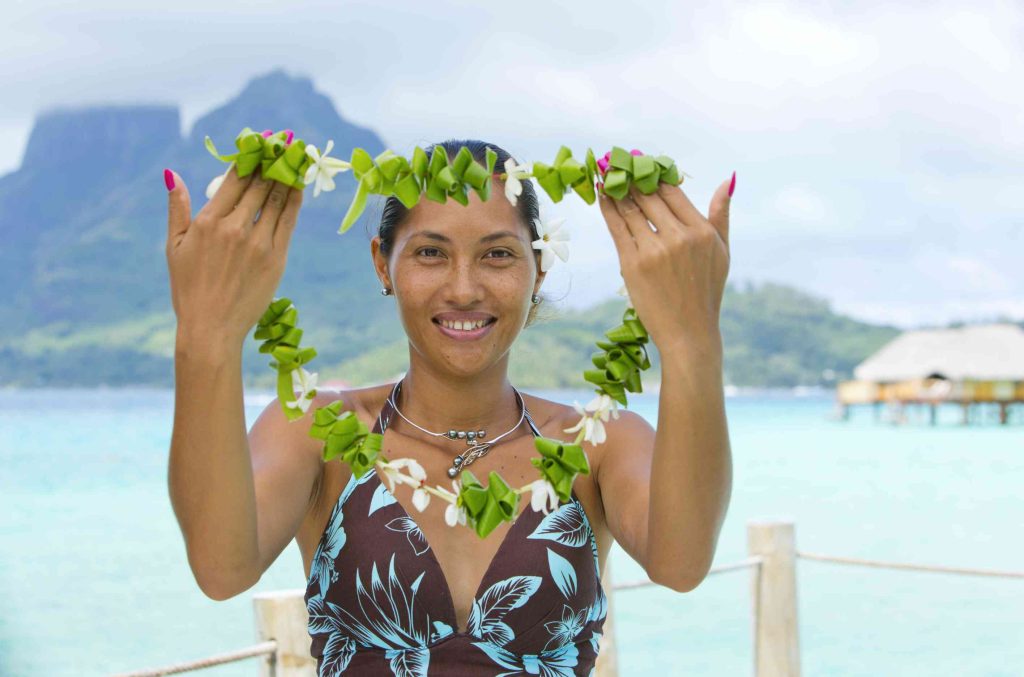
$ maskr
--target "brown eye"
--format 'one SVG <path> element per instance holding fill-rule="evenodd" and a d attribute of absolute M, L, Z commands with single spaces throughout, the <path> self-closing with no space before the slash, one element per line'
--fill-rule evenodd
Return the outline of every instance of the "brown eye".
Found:
<path fill-rule="evenodd" d="M 430 251 L 436 252 L 439 251 L 437 248 L 429 247 L 427 248 L 422 248 L 416 252 L 418 253 L 416 254 L 422 254 L 423 252 Z M 433 257 L 429 257 L 427 258 L 431 258 Z"/>
<path fill-rule="evenodd" d="M 507 250 L 503 250 L 499 249 L 500 250 L 493 250 L 489 253 L 498 253 L 507 254 L 507 256 L 503 256 L 497 257 L 495 258 L 511 258 L 513 257 L 513 253 L 511 251 Z"/>

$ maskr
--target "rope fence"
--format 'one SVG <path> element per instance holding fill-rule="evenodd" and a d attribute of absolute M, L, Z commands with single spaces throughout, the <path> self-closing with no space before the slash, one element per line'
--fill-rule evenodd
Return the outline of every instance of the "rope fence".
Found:
<path fill-rule="evenodd" d="M 796 594 L 796 560 L 801 559 L 884 569 L 1016 579 L 1024 579 L 1024 571 L 997 570 L 967 567 L 952 567 L 829 555 L 798 550 L 795 546 L 795 526 L 791 521 L 752 520 L 747 524 L 749 557 L 739 561 L 709 568 L 708 575 L 751 568 L 751 588 L 753 617 L 755 677 L 800 677 L 800 665 Z M 309 655 L 308 619 L 302 590 L 256 593 L 253 600 L 258 634 L 265 641 L 239 650 L 159 668 L 117 674 L 113 677 L 154 677 L 197 670 L 261 656 L 260 675 L 272 677 L 289 677 L 314 674 L 315 663 Z M 617 677 L 617 651 L 613 637 L 614 612 L 609 598 L 606 634 L 602 639 L 597 674 L 601 677 Z M 610 584 L 612 591 L 632 590 L 656 585 L 650 578 Z"/>

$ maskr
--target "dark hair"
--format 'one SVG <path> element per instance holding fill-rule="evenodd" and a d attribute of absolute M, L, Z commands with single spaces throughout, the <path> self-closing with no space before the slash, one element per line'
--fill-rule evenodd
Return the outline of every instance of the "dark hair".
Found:
<path fill-rule="evenodd" d="M 476 161 L 486 167 L 486 148 L 492 149 L 497 155 L 494 172 L 503 172 L 504 162 L 512 156 L 505 150 L 495 144 L 476 139 L 449 139 L 428 145 L 424 150 L 429 159 L 436 148 L 442 148 L 452 160 L 463 146 L 467 147 Z M 380 238 L 380 250 L 385 257 L 389 257 L 393 246 L 396 229 L 408 215 L 409 211 L 395 196 L 389 196 L 384 203 L 378 228 L 378 234 Z M 539 205 L 536 191 L 531 180 L 522 180 L 522 193 L 518 197 L 516 207 L 522 221 L 531 233 L 531 241 L 539 239 L 534 219 L 539 220 Z M 529 327 L 534 321 L 539 304 L 532 304 L 525 327 Z M 543 294 L 538 293 L 542 304 L 545 299 Z M 535 256 L 539 256 L 539 251 L 534 250 Z M 491 198 L 496 195 L 492 188 Z"/>

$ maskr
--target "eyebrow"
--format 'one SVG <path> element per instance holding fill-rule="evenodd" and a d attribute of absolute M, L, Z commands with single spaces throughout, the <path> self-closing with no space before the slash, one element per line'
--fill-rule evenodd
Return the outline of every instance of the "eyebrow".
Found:
<path fill-rule="evenodd" d="M 487 242 L 509 237 L 518 239 L 518 235 L 512 231 L 504 230 L 480 237 L 480 242 Z M 451 242 L 451 239 L 440 233 L 432 231 L 419 231 L 415 236 L 422 236 L 433 240 L 445 242 Z"/>

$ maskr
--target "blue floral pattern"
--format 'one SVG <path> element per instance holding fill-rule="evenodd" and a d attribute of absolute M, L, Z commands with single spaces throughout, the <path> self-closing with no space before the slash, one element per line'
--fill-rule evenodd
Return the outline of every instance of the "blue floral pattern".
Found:
<path fill-rule="evenodd" d="M 305 599 L 309 617 L 308 627 L 318 675 L 356 674 L 413 677 L 450 674 L 571 676 L 592 674 L 607 613 L 607 599 L 601 584 L 596 539 L 577 495 L 546 515 L 525 507 L 508 530 L 473 596 L 465 631 L 458 632 L 453 596 L 439 563 L 418 524 L 385 485 L 375 470 L 357 480 L 352 477 L 341 493 L 312 559 Z"/>

